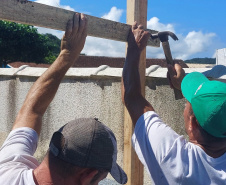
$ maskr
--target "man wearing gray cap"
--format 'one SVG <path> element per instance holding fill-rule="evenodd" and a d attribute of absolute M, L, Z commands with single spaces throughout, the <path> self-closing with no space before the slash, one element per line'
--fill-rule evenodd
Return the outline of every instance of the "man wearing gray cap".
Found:
<path fill-rule="evenodd" d="M 147 31 L 144 31 L 141 25 L 134 24 L 132 30 L 135 36 L 135 38 L 131 32 L 128 38 L 128 47 L 126 60 L 123 71 L 122 90 L 122 99 L 126 106 L 132 119 L 135 128 L 134 133 L 132 138 L 133 146 L 139 158 L 146 168 L 154 184 L 159 185 L 213 185 L 226 184 L 226 83 L 215 81 L 211 81 L 202 74 L 197 72 L 191 73 L 185 76 L 184 70 L 177 64 L 168 67 L 171 85 L 180 90 L 181 90 L 187 101 L 184 110 L 184 115 L 185 129 L 189 137 L 189 141 L 178 134 L 163 122 L 150 103 L 142 96 L 139 75 L 139 61 L 140 53 L 144 48 L 150 35 Z"/>
<path fill-rule="evenodd" d="M 86 118 L 76 119 L 66 124 L 53 134 L 48 151 L 44 159 L 40 164 L 33 156 L 36 150 L 38 141 L 38 137 L 41 131 L 42 122 L 42 118 L 48 106 L 54 97 L 59 85 L 68 69 L 74 64 L 83 48 L 87 34 L 87 20 L 85 15 L 76 13 L 73 17 L 73 19 L 68 21 L 65 34 L 61 42 L 61 51 L 57 59 L 33 85 L 29 91 L 23 105 L 18 114 L 14 123 L 13 129 L 8 136 L 0 150 L 0 185 L 40 185 L 44 184 L 63 185 L 96 185 L 110 173 L 118 183 L 123 184 L 127 183 L 127 177 L 125 173 L 116 162 L 117 156 L 117 148 L 116 139 L 112 131 L 96 119 Z"/>

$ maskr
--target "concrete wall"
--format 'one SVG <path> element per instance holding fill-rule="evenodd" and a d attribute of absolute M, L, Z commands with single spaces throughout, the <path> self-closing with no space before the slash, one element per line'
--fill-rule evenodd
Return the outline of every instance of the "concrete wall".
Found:
<path fill-rule="evenodd" d="M 42 131 L 39 142 L 39 146 L 35 155 L 41 161 L 48 149 L 48 145 L 53 132 L 72 119 L 82 117 L 96 117 L 112 129 L 116 136 L 118 143 L 118 163 L 123 166 L 123 120 L 124 116 L 123 105 L 121 102 L 121 96 L 120 85 L 122 69 L 103 67 L 105 68 L 74 69 L 70 69 L 60 86 L 56 96 L 44 115 Z M 0 109 L 0 121 L 1 125 L 0 130 L 0 144 L 1 146 L 10 131 L 17 113 L 23 102 L 29 89 L 35 81 L 46 69 L 36 68 L 23 68 L 18 73 L 18 69 L 0 69 L 0 100 L 1 104 Z M 156 68 L 155 71 L 149 69 L 150 74 L 147 74 L 146 91 L 146 97 L 151 103 L 161 118 L 180 134 L 184 134 L 183 112 L 185 101 L 185 99 L 175 100 L 173 90 L 169 88 L 168 81 L 165 77 L 166 73 L 166 69 Z M 144 180 L 145 184 L 151 184 L 151 183 L 147 174 L 145 171 Z M 115 184 L 110 177 L 101 184 Z M 199 69 L 202 72 L 207 70 L 205 69 Z M 193 69 L 186 69 L 191 71 Z"/>

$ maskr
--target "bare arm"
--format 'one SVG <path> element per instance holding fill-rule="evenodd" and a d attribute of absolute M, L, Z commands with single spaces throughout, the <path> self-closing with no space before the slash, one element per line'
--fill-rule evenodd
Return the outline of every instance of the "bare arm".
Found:
<path fill-rule="evenodd" d="M 136 23 L 134 23 L 128 37 L 128 46 L 126 59 L 123 70 L 122 81 L 122 100 L 126 107 L 132 119 L 134 126 L 141 115 L 148 111 L 152 111 L 154 110 L 150 103 L 142 96 L 141 92 L 141 88 L 139 70 L 139 63 L 140 55 L 141 51 L 145 48 L 147 44 L 147 40 L 150 38 L 150 34 L 142 29 L 142 26 L 140 25 L 139 24 L 138 28 Z"/>
<path fill-rule="evenodd" d="M 69 20 L 67 26 L 65 34 L 61 42 L 61 52 L 56 60 L 47 70 L 34 84 L 29 91 L 25 100 L 18 114 L 14 123 L 13 129 L 21 127 L 28 127 L 32 128 L 39 134 L 40 134 L 42 123 L 42 118 L 48 106 L 51 102 L 55 95 L 58 89 L 59 85 L 68 69 L 72 66 L 79 56 L 80 53 L 84 46 L 85 41 L 87 34 L 87 20 L 83 14 L 79 15 L 77 12 L 72 19 L 74 20 Z"/>

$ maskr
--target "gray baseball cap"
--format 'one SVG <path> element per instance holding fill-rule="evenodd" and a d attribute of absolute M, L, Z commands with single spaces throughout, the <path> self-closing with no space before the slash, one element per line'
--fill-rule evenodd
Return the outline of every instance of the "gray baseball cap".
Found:
<path fill-rule="evenodd" d="M 117 144 L 116 139 L 113 132 L 107 127 L 96 119 L 92 118 L 80 118 L 69 122 L 54 133 L 50 142 L 49 148 L 53 155 L 59 158 L 64 161 L 79 167 L 88 168 L 104 169 L 108 171 L 117 182 L 121 184 L 126 184 L 127 180 L 127 176 L 120 166 L 116 163 L 117 157 Z"/>

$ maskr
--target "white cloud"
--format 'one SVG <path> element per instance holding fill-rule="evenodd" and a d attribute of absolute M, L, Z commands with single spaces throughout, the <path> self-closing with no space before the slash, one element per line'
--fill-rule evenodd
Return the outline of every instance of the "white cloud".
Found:
<path fill-rule="evenodd" d="M 183 59 L 183 60 L 195 57 L 212 57 L 215 51 L 213 43 L 213 39 L 217 36 L 216 35 L 215 33 L 204 33 L 200 31 L 190 31 L 184 38 L 183 35 L 179 35 L 179 41 L 176 42 L 172 41 L 172 46 L 173 54 L 175 55 L 174 58 Z"/>
<path fill-rule="evenodd" d="M 189 32 L 185 37 L 183 34 L 177 33 L 176 32 L 173 24 L 166 24 L 160 23 L 158 18 L 156 17 L 152 17 L 147 23 L 149 29 L 153 29 L 159 31 L 171 31 L 175 33 L 179 39 L 178 41 L 173 41 L 170 37 L 169 40 L 173 58 L 187 60 L 185 59 L 191 58 L 194 56 L 198 56 L 199 54 L 204 53 L 208 55 L 209 56 L 207 57 L 212 57 L 215 51 L 212 44 L 213 42 L 213 38 L 217 36 L 216 35 L 215 33 L 204 33 L 201 31 L 193 31 Z M 162 47 L 158 48 L 154 48 L 148 47 L 147 50 L 147 57 L 156 58 L 163 58 L 165 57 L 163 52 Z M 199 56 L 202 57 L 206 57 L 208 56 Z"/>
<path fill-rule="evenodd" d="M 126 46 L 124 42 L 113 41 L 111 40 L 98 38 L 92 37 L 87 37 L 86 43 L 84 48 L 82 52 L 88 55 L 102 56 L 121 57 L 125 57 L 125 48 Z M 103 18 L 119 22 L 123 12 L 124 11 L 116 8 L 117 7 L 112 7 L 109 13 L 105 14 L 102 18 Z"/>
<path fill-rule="evenodd" d="M 87 54 L 85 55 L 98 56 L 103 56 L 120 57 L 125 57 L 125 48 L 126 46 L 124 42 L 113 41 L 111 40 L 98 38 L 92 37 L 87 37 L 85 46 L 82 52 L 83 53 Z"/>
<path fill-rule="evenodd" d="M 216 36 L 214 33 L 210 33 L 204 34 L 200 31 L 199 32 L 191 31 L 193 32 L 189 32 L 187 36 L 186 36 L 184 40 L 188 48 L 191 53 L 201 52 L 206 49 L 205 47 L 209 45 L 211 39 Z"/>
<path fill-rule="evenodd" d="M 202 57 L 212 57 L 215 52 L 215 50 L 212 45 L 213 41 L 213 38 L 217 37 L 215 33 L 204 33 L 201 31 L 191 31 L 185 36 L 179 33 L 176 33 L 175 28 L 173 24 L 165 24 L 161 23 L 157 17 L 152 17 L 147 23 L 148 28 L 160 31 L 171 31 L 175 33 L 178 37 L 180 41 L 174 41 L 170 38 L 169 40 L 171 48 L 173 58 L 186 60 L 195 56 L 201 55 L 204 53 L 209 56 L 199 56 Z M 88 37 L 86 42 L 85 49 L 82 51 L 88 55 L 106 56 L 121 57 L 125 57 L 125 43 L 119 42 L 103 39 Z M 164 53 L 162 47 L 159 48 L 147 47 L 147 58 L 165 58 Z M 112 12 L 116 12 L 117 8 L 113 7 L 109 13 L 104 16 L 109 17 L 118 17 Z M 119 21 L 121 13 L 116 14 L 120 16 L 113 20 Z"/>
<path fill-rule="evenodd" d="M 154 30 L 161 31 L 171 31 L 175 33 L 178 37 L 180 41 L 174 41 L 170 38 L 169 40 L 173 58 L 186 60 L 187 59 L 197 57 L 213 57 L 216 50 L 216 44 L 214 44 L 213 40 L 217 35 L 214 33 L 204 33 L 201 31 L 197 31 L 191 30 L 186 36 L 181 33 L 176 33 L 176 29 L 174 25 L 170 23 L 166 24 L 161 23 L 157 17 L 154 17 L 147 21 L 147 27 Z M 86 43 L 84 48 L 82 52 L 88 55 L 104 56 L 121 57 L 125 56 L 125 42 L 120 42 L 104 39 L 92 37 L 87 37 Z M 116 8 L 117 7 L 112 7 L 110 11 L 103 16 L 102 18 L 108 19 L 119 22 L 123 12 L 124 11 Z M 165 58 L 164 53 L 161 47 L 159 48 L 147 47 L 147 58 Z M 55 35 L 59 38 L 62 38 L 64 32 L 43 28 L 38 28 L 39 33 L 50 33 Z M 62 7 L 60 4 L 60 0 L 37 0 L 37 2 L 48 4 L 53 6 Z"/>
<path fill-rule="evenodd" d="M 35 1 L 35 2 L 48 5 L 61 8 L 73 11 L 75 10 L 69 6 L 62 5 L 60 4 L 60 0 L 39 0 Z"/>
<path fill-rule="evenodd" d="M 37 28 L 39 33 L 42 34 L 49 33 L 56 36 L 60 39 L 63 37 L 64 32 L 62 31 L 55 30 L 46 28 L 39 27 L 35 27 Z"/>
<path fill-rule="evenodd" d="M 122 9 L 117 9 L 116 7 L 112 7 L 109 13 L 105 14 L 102 18 L 110 20 L 119 22 L 122 15 L 123 11 Z"/>
<path fill-rule="evenodd" d="M 88 55 L 101 56 L 121 57 L 125 57 L 125 48 L 126 46 L 124 42 L 121 42 L 104 39 L 92 37 L 87 37 L 85 46 L 82 52 Z M 102 18 L 108 19 L 119 22 L 123 12 L 124 11 L 116 8 L 117 7 L 112 7 L 109 13 L 105 14 Z M 57 37 L 61 39 L 64 33 L 65 32 L 44 28 L 42 28 L 38 27 L 38 32 L 41 33 L 50 33 L 57 36 Z M 37 2 L 50 5 L 59 7 L 60 1 L 58 0 L 56 3 L 56 0 L 38 0 Z"/>
<path fill-rule="evenodd" d="M 175 32 L 173 24 L 166 24 L 166 25 L 162 23 L 160 23 L 158 18 L 156 17 L 151 18 L 148 22 L 147 20 L 147 28 L 151 28 L 152 30 L 161 31 L 168 31 Z"/>
<path fill-rule="evenodd" d="M 104 39 L 92 37 L 87 37 L 85 46 L 82 52 L 88 55 L 101 56 L 121 57 L 125 57 L 125 48 L 126 46 L 124 42 L 121 42 Z M 123 10 L 112 7 L 111 10 L 102 17 L 103 18 L 119 22 L 123 12 Z M 68 6 L 64 6 L 60 5 L 60 0 L 37 0 L 36 2 L 62 8 L 63 7 L 70 10 L 75 10 Z M 46 33 L 50 33 L 57 36 L 57 37 L 61 39 L 64 33 L 65 32 L 45 28 L 37 27 L 38 28 L 38 32 L 41 33 L 45 34 Z"/>
<path fill-rule="evenodd" d="M 35 2 L 48 5 L 51 6 L 57 7 L 73 11 L 75 11 L 74 9 L 69 6 L 65 5 L 61 5 L 60 2 L 60 0 L 36 0 Z M 39 33 L 43 34 L 48 33 L 52 34 L 56 36 L 60 39 L 61 39 L 64 33 L 64 32 L 56 30 L 45 28 L 39 27 L 35 27 L 37 28 Z"/>

